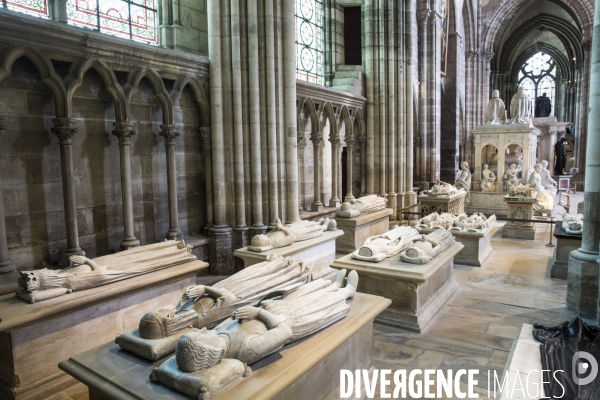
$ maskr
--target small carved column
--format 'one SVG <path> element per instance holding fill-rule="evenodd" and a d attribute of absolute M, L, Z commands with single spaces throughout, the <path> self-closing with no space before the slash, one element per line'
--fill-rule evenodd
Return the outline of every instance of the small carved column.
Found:
<path fill-rule="evenodd" d="M 362 135 L 357 139 L 359 140 L 360 162 L 360 179 L 361 185 L 360 196 L 364 196 L 367 190 L 366 181 L 366 170 L 367 172 L 366 163 L 366 147 L 365 147 L 367 139 L 366 135 Z"/>
<path fill-rule="evenodd" d="M 120 152 L 121 176 L 122 202 L 124 231 L 124 236 L 120 244 L 120 250 L 126 250 L 140 245 L 140 241 L 135 237 L 134 228 L 133 203 L 132 194 L 131 169 L 131 163 L 130 148 L 131 136 L 135 135 L 133 123 L 129 122 L 118 121 L 113 123 L 114 129 L 112 134 L 118 137 Z"/>
<path fill-rule="evenodd" d="M 177 182 L 176 177 L 175 148 L 175 139 L 181 134 L 175 129 L 175 125 L 169 124 L 162 124 L 160 135 L 165 139 L 167 163 L 167 177 L 168 193 L 169 219 L 170 227 L 165 237 L 169 240 L 178 240 L 182 238 L 182 233 L 179 229 L 178 224 Z"/>
<path fill-rule="evenodd" d="M 354 159 L 353 152 L 354 136 L 350 135 L 345 138 L 347 149 L 347 169 L 346 167 L 347 173 L 347 192 L 344 198 L 344 202 L 348 202 L 354 199 L 353 192 L 353 183 L 354 179 L 353 174 L 353 165 Z"/>
<path fill-rule="evenodd" d="M 313 150 L 314 158 L 313 162 L 314 174 L 314 197 L 313 202 L 311 206 L 311 211 L 319 211 L 323 209 L 323 204 L 320 199 L 321 183 L 321 176 L 320 172 L 321 168 L 321 161 L 319 157 L 320 145 L 323 136 L 319 133 L 311 133 L 310 139 L 313 144 Z"/>
<path fill-rule="evenodd" d="M 0 274 L 8 273 L 12 271 L 16 268 L 14 264 L 9 260 L 8 253 L 8 247 L 6 229 L 5 222 L 4 203 L 1 188 L 0 191 Z M 0 116 L 0 134 L 4 133 L 5 127 L 2 122 L 4 120 Z M 0 189 L 1 187 L 1 175 L 0 177 Z"/>
<path fill-rule="evenodd" d="M 63 266 L 69 266 L 68 257 L 72 255 L 81 255 L 85 254 L 79 246 L 77 219 L 77 214 L 74 183 L 73 153 L 72 146 L 72 138 L 78 130 L 75 127 L 75 120 L 70 118 L 56 118 L 52 120 L 53 125 L 52 132 L 58 137 L 60 146 L 62 179 L 65 219 L 67 247 L 63 254 Z"/>
<path fill-rule="evenodd" d="M 205 165 L 205 180 L 207 197 L 206 195 L 207 218 L 206 228 L 212 227 L 213 223 L 213 209 L 212 186 L 212 161 L 211 138 L 211 131 L 210 127 L 200 127 L 199 129 L 203 152 L 203 156 Z"/>
<path fill-rule="evenodd" d="M 496 192 L 500 193 L 504 193 L 504 184 L 503 182 L 505 170 L 505 154 L 506 148 L 497 148 L 498 152 L 497 163 L 496 189 Z"/>
<path fill-rule="evenodd" d="M 338 135 L 330 135 L 330 140 L 332 147 L 332 196 L 329 203 L 329 207 L 336 207 L 340 205 L 339 190 L 339 174 L 340 156 L 339 152 L 340 144 L 340 139 Z"/>

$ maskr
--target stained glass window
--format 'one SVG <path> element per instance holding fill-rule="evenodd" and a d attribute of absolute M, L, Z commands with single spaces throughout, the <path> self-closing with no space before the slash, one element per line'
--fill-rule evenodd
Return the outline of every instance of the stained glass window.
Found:
<path fill-rule="evenodd" d="M 48 5 L 47 0 L 4 0 L 2 3 L 3 7 L 15 11 L 20 12 L 31 15 L 36 16 L 47 18 L 49 17 Z"/>
<path fill-rule="evenodd" d="M 556 71 L 555 61 L 550 55 L 543 52 L 538 52 L 529 58 L 522 66 L 518 74 L 519 86 L 523 86 L 528 95 L 532 100 L 532 115 L 535 115 L 534 112 L 535 99 L 545 93 L 550 99 L 551 105 L 551 109 L 550 116 L 554 116 Z"/>
<path fill-rule="evenodd" d="M 323 86 L 323 2 L 319 0 L 296 0 L 296 16 L 295 20 L 296 28 L 296 78 L 298 79 Z"/>
<path fill-rule="evenodd" d="M 120 37 L 127 38 L 146 43 L 157 44 L 156 13 L 156 7 L 155 0 L 67 0 L 68 24 L 96 30 L 100 32 Z"/>

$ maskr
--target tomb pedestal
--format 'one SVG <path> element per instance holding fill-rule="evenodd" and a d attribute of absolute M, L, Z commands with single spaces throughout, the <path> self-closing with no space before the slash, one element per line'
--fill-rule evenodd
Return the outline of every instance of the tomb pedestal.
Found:
<path fill-rule="evenodd" d="M 505 196 L 504 200 L 508 205 L 508 218 L 515 219 L 525 219 L 529 220 L 533 219 L 533 205 L 538 202 L 536 199 L 523 197 L 513 197 Z M 532 222 L 507 221 L 502 230 L 502 238 L 510 238 L 530 240 L 534 240 L 535 236 L 535 224 Z"/>
<path fill-rule="evenodd" d="M 432 196 L 425 194 L 418 195 L 419 208 L 422 215 L 428 215 L 434 212 L 438 212 L 440 214 L 446 212 L 456 215 L 460 214 L 464 212 L 465 200 L 468 192 L 461 191 L 450 195 L 446 195 Z"/>
<path fill-rule="evenodd" d="M 430 262 L 422 265 L 412 264 L 398 261 L 399 256 L 395 256 L 378 263 L 367 262 L 352 259 L 350 254 L 333 262 L 332 267 L 340 269 L 355 270 L 359 275 L 359 291 L 377 295 L 384 295 L 392 300 L 391 305 L 376 318 L 376 322 L 416 332 L 421 332 L 451 296 L 458 287 L 453 275 L 453 267 L 454 257 L 465 247 L 460 243 L 454 243 Z"/>
<path fill-rule="evenodd" d="M 292 344 L 252 365 L 253 374 L 240 380 L 211 399 L 217 400 L 234 399 L 340 399 L 340 370 L 372 369 L 373 319 L 390 304 L 390 300 L 377 296 L 358 293 L 349 303 L 350 310 L 346 318 L 298 342 Z M 146 399 L 163 398 L 184 400 L 191 398 L 159 383 L 150 382 L 149 376 L 153 370 L 173 355 L 151 362 L 121 350 L 116 344 L 110 342 L 61 362 L 60 367 L 89 387 L 90 400 L 110 399 Z"/>
<path fill-rule="evenodd" d="M 555 225 L 554 236 L 557 240 L 552 261 L 551 274 L 551 278 L 564 279 L 565 281 L 568 277 L 568 271 L 569 255 L 571 251 L 579 249 L 581 247 L 582 235 L 574 235 L 566 233 L 562 227 L 560 221 Z"/>
<path fill-rule="evenodd" d="M 338 229 L 344 232 L 344 235 L 337 238 L 336 243 L 336 251 L 339 253 L 351 253 L 358 249 L 368 237 L 379 235 L 386 232 L 390 229 L 389 224 L 389 218 L 394 210 L 387 208 L 381 210 L 351 218 L 336 218 Z"/>
<path fill-rule="evenodd" d="M 491 231 L 495 224 L 495 223 L 481 232 L 466 232 L 449 230 L 455 238 L 456 242 L 463 244 L 464 248 L 454 257 L 454 263 L 457 264 L 477 267 L 481 267 L 485 260 L 490 256 L 493 251 L 490 240 L 491 236 Z M 419 229 L 420 233 L 425 234 L 433 232 L 433 229 Z"/>
<path fill-rule="evenodd" d="M 328 266 L 335 260 L 336 248 L 336 239 L 345 234 L 343 230 L 339 229 L 335 231 L 325 231 L 322 236 L 308 240 L 296 242 L 291 245 L 259 253 L 248 250 L 247 247 L 241 248 L 234 251 L 234 256 L 243 260 L 244 268 L 268 260 L 274 254 L 285 257 L 291 257 L 305 262 L 307 266 L 313 270 L 313 278 L 317 278 L 325 276 L 334 271 Z"/>
<path fill-rule="evenodd" d="M 468 214 L 479 212 L 487 215 L 494 214 L 500 217 L 507 217 L 507 207 L 504 201 L 505 193 L 479 192 L 471 191 L 465 204 L 465 212 Z"/>
<path fill-rule="evenodd" d="M 108 341 L 113 341 L 116 336 L 126 331 L 137 328 L 141 317 L 147 312 L 169 304 L 176 304 L 187 287 L 196 284 L 196 274 L 208 268 L 208 264 L 200 261 L 194 261 L 91 289 L 73 292 L 63 296 L 31 304 L 25 302 L 13 294 L 0 296 L 0 390 L 0 399 L 33 399 L 46 398 L 75 384 L 75 380 L 58 368 L 58 363 L 72 356 L 88 350 Z"/>

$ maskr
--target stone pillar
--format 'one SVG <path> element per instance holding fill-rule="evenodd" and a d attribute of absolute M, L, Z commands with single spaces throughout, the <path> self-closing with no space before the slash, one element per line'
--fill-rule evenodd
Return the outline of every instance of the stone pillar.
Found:
<path fill-rule="evenodd" d="M 496 193 L 504 193 L 504 189 L 503 178 L 505 170 L 505 148 L 503 149 L 498 148 L 497 168 L 496 185 Z"/>
<path fill-rule="evenodd" d="M 329 207 L 336 207 L 340 205 L 339 192 L 339 180 L 340 150 L 340 139 L 338 134 L 332 134 L 329 139 L 331 143 L 332 149 L 332 196 L 329 203 Z"/>
<path fill-rule="evenodd" d="M 570 253 L 568 267 L 567 310 L 583 318 L 597 322 L 599 317 L 599 296 L 598 289 L 599 268 L 596 262 L 599 254 L 600 218 L 600 155 L 600 113 L 591 111 L 588 118 L 585 166 L 584 218 L 581 248 Z M 591 68 L 589 87 L 589 110 L 597 110 L 600 106 L 600 0 L 595 0 L 595 7 L 591 58 L 590 62 Z"/>
<path fill-rule="evenodd" d="M 77 213 L 75 196 L 73 160 L 72 138 L 77 131 L 75 127 L 75 120 L 70 118 L 56 118 L 52 120 L 53 125 L 52 132 L 57 136 L 59 140 L 61 159 L 61 167 L 65 217 L 66 236 L 67 246 L 63 254 L 63 266 L 68 266 L 69 262 L 68 257 L 72 255 L 81 255 L 85 254 L 79 246 L 77 219 Z"/>
<path fill-rule="evenodd" d="M 135 133 L 133 123 L 121 121 L 113 122 L 114 129 L 112 134 L 118 137 L 120 152 L 121 180 L 122 200 L 124 235 L 120 245 L 120 250 L 126 250 L 140 245 L 140 241 L 135 237 L 134 228 L 133 201 L 132 196 L 131 167 L 130 144 L 131 138 Z"/>
<path fill-rule="evenodd" d="M 360 163 L 360 176 L 361 188 L 359 197 L 364 196 L 367 192 L 367 187 L 366 183 L 367 177 L 366 178 L 367 173 L 367 169 L 366 165 L 367 159 L 367 151 L 365 147 L 367 141 L 367 137 L 365 135 L 361 134 L 358 139 L 359 141 Z"/>
<path fill-rule="evenodd" d="M 206 228 L 209 228 L 213 226 L 213 200 L 212 195 L 213 191 L 212 184 L 212 165 L 211 142 L 211 131 L 210 127 L 199 127 L 199 134 L 203 150 L 202 155 L 204 159 L 206 191 L 206 201 L 207 217 Z M 200 227 L 200 231 L 202 231 L 202 227 Z"/>
<path fill-rule="evenodd" d="M 406 207 L 416 203 L 416 196 L 413 190 L 414 184 L 414 167 L 415 163 L 414 156 L 414 120 L 413 122 L 414 92 L 413 59 L 413 53 L 417 45 L 418 38 L 413 34 L 413 26 L 416 22 L 416 2 L 412 0 L 406 3 L 406 22 L 407 40 L 408 48 L 406 52 L 406 81 L 405 85 L 406 89 L 405 99 L 406 109 L 406 140 L 405 144 L 406 148 L 406 178 L 405 197 L 403 206 Z M 410 220 L 412 216 L 408 213 L 407 218 Z M 409 212 L 417 211 L 414 209 L 410 209 Z"/>
<path fill-rule="evenodd" d="M 177 190 L 176 165 L 175 158 L 175 139 L 181 134 L 175 129 L 175 125 L 167 124 L 162 124 L 160 135 L 164 138 L 166 147 L 167 171 L 168 200 L 169 214 L 169 229 L 165 236 L 169 240 L 180 240 L 183 236 L 178 226 L 178 213 Z"/>
<path fill-rule="evenodd" d="M 420 57 L 419 64 L 419 70 L 420 74 L 419 81 L 419 117 L 420 121 L 419 126 L 419 135 L 421 140 L 420 145 L 419 185 L 423 188 L 428 188 L 427 176 L 428 154 L 429 149 L 428 136 L 428 84 L 427 80 L 429 63 L 428 39 L 429 11 L 421 11 L 418 13 L 419 47 L 419 53 Z"/>
<path fill-rule="evenodd" d="M 4 204 L 1 186 L 2 179 L 0 175 L 0 274 L 8 273 L 15 270 L 16 266 L 10 261 L 8 254 L 8 247 L 5 220 Z M 5 127 L 2 122 L 2 117 L 0 117 L 0 134 L 2 134 L 5 129 Z"/>
<path fill-rule="evenodd" d="M 373 5 L 373 0 L 365 0 L 364 9 L 364 22 L 365 54 L 366 94 L 367 103 L 366 118 L 366 158 L 364 166 L 365 174 L 360 178 L 366 180 L 366 193 L 363 191 L 362 195 L 370 195 L 375 194 L 374 186 L 375 182 L 375 173 L 374 168 L 375 164 L 374 133 L 375 128 L 374 115 L 374 70 L 373 66 L 374 62 L 374 36 Z"/>
<path fill-rule="evenodd" d="M 345 194 L 344 201 L 348 202 L 354 199 L 353 192 L 353 184 L 354 178 L 353 173 L 354 153 L 353 155 L 354 147 L 354 137 L 351 133 L 351 135 L 346 135 L 345 140 L 347 148 L 347 158 L 346 156 L 347 164 L 346 168 L 347 174 L 347 193 Z"/>
<path fill-rule="evenodd" d="M 266 73 L 267 77 L 266 88 L 267 93 L 266 98 L 269 105 L 267 108 L 267 134 L 269 194 L 269 213 L 268 226 L 274 226 L 276 218 L 279 217 L 279 193 L 277 132 L 277 90 L 282 88 L 276 88 L 276 76 L 275 72 L 276 66 L 275 25 L 275 13 L 274 6 L 272 1 L 265 1 L 265 7 L 266 63 Z"/>
<path fill-rule="evenodd" d="M 313 145 L 313 154 L 314 184 L 314 195 L 313 202 L 311 206 L 311 211 L 319 211 L 323 209 L 323 204 L 320 197 L 321 191 L 321 169 L 320 148 L 320 144 L 322 140 L 322 136 L 320 133 L 312 132 L 310 136 L 310 139 Z"/>

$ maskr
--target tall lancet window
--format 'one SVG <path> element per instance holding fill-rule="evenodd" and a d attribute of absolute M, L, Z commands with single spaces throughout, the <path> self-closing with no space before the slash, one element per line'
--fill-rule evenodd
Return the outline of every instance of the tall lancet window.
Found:
<path fill-rule="evenodd" d="M 2 0 L 2 7 L 13 11 L 20 12 L 31 15 L 45 18 L 49 18 L 49 13 L 48 4 L 47 0 Z"/>
<path fill-rule="evenodd" d="M 555 103 L 556 75 L 556 64 L 554 59 L 549 55 L 543 52 L 538 52 L 529 58 L 522 66 L 518 75 L 518 85 L 524 87 L 526 92 L 532 100 L 532 115 L 534 115 L 534 109 L 535 99 L 545 93 L 550 99 L 551 105 L 551 109 L 550 116 L 554 116 Z"/>
<path fill-rule="evenodd" d="M 323 26 L 324 22 L 323 11 L 323 1 L 319 0 L 296 0 L 296 17 L 295 21 L 296 27 L 296 79 L 320 85 L 323 85 Z"/>

